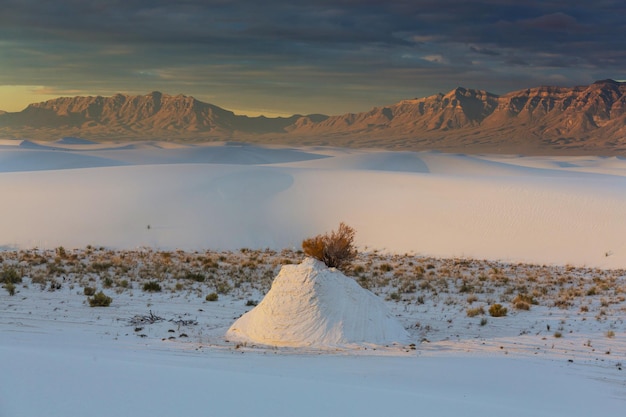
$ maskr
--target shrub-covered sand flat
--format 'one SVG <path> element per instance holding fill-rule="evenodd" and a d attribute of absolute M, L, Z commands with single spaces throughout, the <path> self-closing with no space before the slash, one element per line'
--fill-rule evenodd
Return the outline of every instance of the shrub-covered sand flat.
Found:
<path fill-rule="evenodd" d="M 394 255 L 371 252 L 361 253 L 345 271 L 348 276 L 383 299 L 411 334 L 413 346 L 404 346 L 394 350 L 424 354 L 460 351 L 557 357 L 607 366 L 617 366 L 626 355 L 625 319 L 626 315 L 626 271 L 524 264 L 510 264 L 483 260 L 430 258 L 411 255 Z M 282 265 L 302 262 L 305 256 L 301 251 L 251 250 L 212 252 L 156 251 L 148 248 L 130 251 L 119 251 L 90 247 L 80 250 L 59 249 L 1 252 L 0 277 L 12 283 L 13 291 L 6 289 L 1 293 L 2 325 L 47 328 L 51 322 L 72 322 L 89 317 L 98 325 L 92 330 L 115 339 L 138 338 L 155 343 L 175 343 L 184 349 L 217 346 L 221 348 L 242 348 L 228 343 L 223 334 L 233 320 L 256 305 L 268 291 Z M 98 291 L 113 299 L 108 308 L 89 307 Z M 164 319 L 142 325 L 140 317 L 156 315 Z M 495 315 L 493 305 L 503 307 Z M 212 293 L 217 300 L 206 301 Z"/>
<path fill-rule="evenodd" d="M 222 416 L 253 412 L 284 416 L 342 412 L 370 416 L 411 411 L 418 401 L 423 409 L 439 415 L 478 415 L 488 412 L 513 412 L 517 415 L 584 415 L 597 410 L 616 415 L 626 401 L 623 365 L 626 357 L 626 271 L 506 263 L 465 259 L 444 259 L 373 252 L 360 254 L 345 273 L 380 297 L 411 335 L 411 343 L 400 346 L 362 346 L 342 349 L 279 348 L 228 341 L 224 334 L 233 321 L 260 302 L 281 266 L 302 261 L 304 254 L 296 251 L 253 250 L 193 252 L 144 249 L 120 251 L 91 247 L 74 251 L 59 247 L 53 250 L 2 251 L 2 279 L 14 281 L 14 296 L 7 289 L 0 291 L 0 351 L 5 359 L 0 366 L 1 415 L 22 416 L 128 413 L 139 416 L 167 416 L 180 410 L 206 410 L 208 397 L 211 410 Z M 83 399 L 105 395 L 109 405 L 97 410 Z M 101 292 L 112 299 L 108 307 L 91 307 L 90 302 Z M 489 307 L 499 304 L 508 311 L 501 317 L 491 317 Z"/>

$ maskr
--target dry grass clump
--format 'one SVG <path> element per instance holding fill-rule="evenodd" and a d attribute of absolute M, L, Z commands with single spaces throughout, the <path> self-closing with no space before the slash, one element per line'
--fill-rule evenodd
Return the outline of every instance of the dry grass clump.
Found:
<path fill-rule="evenodd" d="M 143 287 L 142 287 L 144 291 L 149 292 L 161 292 L 162 288 L 160 284 L 156 281 L 151 281 L 144 283 Z"/>
<path fill-rule="evenodd" d="M 470 308 L 466 310 L 466 313 L 468 317 L 474 317 L 480 315 L 484 315 L 485 313 L 485 311 L 483 307 L 481 305 L 480 307 Z"/>
<path fill-rule="evenodd" d="M 306 239 L 302 243 L 302 247 L 305 254 L 323 262 L 329 267 L 334 267 L 340 269 L 348 264 L 356 257 L 357 253 L 354 243 L 355 230 L 349 226 L 342 222 L 336 231 L 332 231 L 330 234 L 320 235 Z"/>
<path fill-rule="evenodd" d="M 101 291 L 100 291 L 90 298 L 88 298 L 89 303 L 91 307 L 107 307 L 111 304 L 112 300 L 112 298 L 108 296 L 107 296 Z"/>
<path fill-rule="evenodd" d="M 507 315 L 508 309 L 504 307 L 501 304 L 498 303 L 491 305 L 488 310 L 490 315 L 493 317 L 503 317 Z"/>
<path fill-rule="evenodd" d="M 94 287 L 89 287 L 87 286 L 83 288 L 83 291 L 84 295 L 89 296 L 93 296 L 96 292 L 96 288 Z"/>
<path fill-rule="evenodd" d="M 14 296 L 16 292 L 16 288 L 15 283 L 22 283 L 22 276 L 15 268 L 11 267 L 6 267 L 6 265 L 0 273 L 0 282 L 6 290 L 10 296 Z"/>
<path fill-rule="evenodd" d="M 22 275 L 15 267 L 9 266 L 4 266 L 0 274 L 0 282 L 6 284 L 14 284 L 22 282 Z"/>
<path fill-rule="evenodd" d="M 536 300 L 530 295 L 526 294 L 518 294 L 512 301 L 513 306 L 517 309 L 520 310 L 529 310 L 531 305 L 533 304 L 537 304 Z"/>

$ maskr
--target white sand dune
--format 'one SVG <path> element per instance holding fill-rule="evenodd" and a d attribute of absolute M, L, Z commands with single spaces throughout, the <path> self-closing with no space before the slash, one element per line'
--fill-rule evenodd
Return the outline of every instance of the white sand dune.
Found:
<path fill-rule="evenodd" d="M 74 139 L 50 144 L 27 143 L 26 148 L 5 140 L 0 147 L 0 189 L 4 202 L 0 207 L 0 247 L 83 247 L 90 244 L 121 248 L 148 246 L 165 249 L 235 249 L 243 247 L 299 247 L 302 238 L 332 229 L 342 220 L 357 229 L 357 240 L 362 248 L 448 257 L 470 257 L 554 264 L 568 264 L 604 267 L 626 267 L 626 159 L 593 157 L 567 157 L 475 156 L 429 152 L 416 153 L 324 148 L 296 148 L 252 146 L 233 143 L 170 146 L 156 141 L 131 144 L 91 144 Z"/>
<path fill-rule="evenodd" d="M 99 156 L 83 154 L 75 152 L 67 152 L 42 149 L 33 149 L 23 150 L 0 150 L 0 172 L 40 171 L 63 170 L 68 169 L 106 167 L 126 165 L 126 162 Z"/>
<path fill-rule="evenodd" d="M 75 137 L 64 137 L 56 141 L 54 141 L 55 144 L 60 145 L 96 145 L 97 143 L 98 142 L 91 141 L 83 138 Z"/>

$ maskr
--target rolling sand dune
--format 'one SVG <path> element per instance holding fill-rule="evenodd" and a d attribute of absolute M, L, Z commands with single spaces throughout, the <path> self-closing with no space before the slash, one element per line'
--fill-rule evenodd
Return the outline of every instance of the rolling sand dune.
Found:
<path fill-rule="evenodd" d="M 589 157 L 498 157 L 426 152 L 418 153 L 317 148 L 299 149 L 222 143 L 218 145 L 163 147 L 156 143 L 93 145 L 72 139 L 47 148 L 33 142 L 13 146 L 6 140 L 0 148 L 0 190 L 7 199 L 0 209 L 0 247 L 81 247 L 92 244 L 121 248 L 147 246 L 165 249 L 218 249 L 299 247 L 302 238 L 333 228 L 341 220 L 355 227 L 362 248 L 448 257 L 452 256 L 605 267 L 626 267 L 626 192 L 626 159 Z"/>

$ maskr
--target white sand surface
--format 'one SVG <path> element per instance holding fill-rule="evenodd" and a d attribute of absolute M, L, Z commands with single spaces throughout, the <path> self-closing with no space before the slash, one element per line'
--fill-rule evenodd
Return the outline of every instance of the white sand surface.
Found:
<path fill-rule="evenodd" d="M 21 266 L 26 276 L 12 297 L 2 288 L 0 294 L 0 417 L 55 417 L 127 415 L 153 417 L 185 414 L 231 416 L 313 416 L 324 415 L 379 416 L 421 413 L 450 417 L 491 415 L 558 416 L 621 415 L 626 404 L 624 302 L 617 299 L 625 277 L 609 272 L 492 264 L 499 269 L 484 281 L 476 276 L 469 285 L 483 285 L 472 304 L 447 270 L 454 267 L 455 261 L 390 256 L 358 258 L 358 265 L 367 265 L 371 288 L 385 301 L 385 307 L 404 325 L 415 348 L 374 346 L 311 346 L 295 348 L 264 347 L 254 342 L 234 342 L 223 336 L 237 318 L 253 310 L 245 300 L 262 298 L 264 269 L 296 254 L 243 251 L 218 253 L 190 252 L 157 253 L 149 251 L 117 252 L 92 248 L 84 251 L 70 251 L 57 262 L 58 252 L 26 251 L 16 254 L 4 252 L 2 266 Z M 533 284 L 548 291 L 530 310 L 515 310 L 510 303 L 507 317 L 466 316 L 465 309 L 484 305 L 490 296 L 499 301 L 509 289 Z M 216 276 L 200 282 L 178 278 L 178 270 L 186 271 L 207 259 Z M 89 307 L 83 289 L 86 285 L 101 289 L 114 299 L 109 307 Z M 398 290 L 394 276 L 431 285 L 393 300 L 388 295 Z M 217 282 L 227 282 L 231 290 L 212 303 L 203 298 Z M 561 291 L 568 292 L 579 287 L 583 294 L 570 300 L 571 306 L 553 306 Z M 144 292 L 141 284 L 157 278 L 163 287 L 161 292 Z M 409 271 L 420 264 L 432 272 L 418 280 Z M 462 275 L 483 270 L 489 263 L 467 264 Z M 337 305 L 348 307 L 348 301 L 327 295 Z M 381 265 L 391 265 L 392 271 L 381 273 Z M 593 285 L 598 294 L 585 296 Z M 164 274 L 157 272 L 166 267 L 172 272 Z M 105 284 L 107 277 L 114 282 L 110 287 Z"/>
<path fill-rule="evenodd" d="M 42 144 L 5 141 L 0 145 L 0 190 L 6 202 L 0 206 L 0 247 L 83 247 L 89 243 L 115 248 L 146 246 L 165 249 L 211 248 L 216 249 L 299 247 L 302 238 L 334 228 L 342 220 L 357 229 L 360 248 L 448 257 L 454 256 L 540 263 L 596 266 L 605 268 L 626 267 L 626 177 L 626 159 L 591 157 L 565 157 L 477 156 L 431 152 L 418 153 L 315 148 L 262 147 L 232 143 L 169 146 L 158 142 L 92 144 L 74 139 Z"/>
<path fill-rule="evenodd" d="M 97 143 L 69 138 L 52 143 L 0 140 L 0 266 L 26 273 L 13 296 L 3 287 L 0 294 L 0 417 L 145 416 L 204 415 L 312 416 L 327 415 L 378 416 L 424 414 L 442 416 L 621 416 L 626 405 L 624 271 L 606 268 L 626 268 L 626 160 L 618 158 L 498 156 L 356 150 L 316 147 L 298 149 L 230 143 L 186 145 L 159 142 Z M 355 228 L 360 249 L 376 259 L 360 258 L 358 282 L 373 289 L 416 346 L 374 347 L 271 348 L 224 339 L 228 328 L 268 292 L 268 281 L 281 265 L 295 260 L 281 248 L 300 248 L 302 239 L 334 229 L 341 220 Z M 114 298 L 110 308 L 90 308 L 83 290 L 88 285 L 103 290 Z M 539 301 L 528 310 L 513 308 L 514 296 L 522 291 L 533 295 Z M 493 302 L 502 302 L 510 309 L 507 317 L 488 317 L 486 311 Z M 148 280 L 159 280 L 164 290 L 155 294 L 141 289 Z M 207 276 L 201 283 L 183 277 L 195 268 Z M 133 321 L 152 313 L 163 319 L 153 324 Z M 206 294 L 225 286 L 217 302 L 205 301 Z M 278 252 L 238 251 L 243 248 L 277 248 Z M 453 258 L 447 260 L 398 255 L 404 253 Z M 63 257 L 53 250 L 63 245 L 69 255 Z M 469 316 L 469 309 L 484 308 L 478 316 Z M 221 250 L 220 255 L 203 252 L 207 249 Z M 479 263 L 460 258 L 487 259 Z"/>

